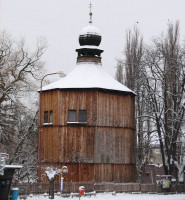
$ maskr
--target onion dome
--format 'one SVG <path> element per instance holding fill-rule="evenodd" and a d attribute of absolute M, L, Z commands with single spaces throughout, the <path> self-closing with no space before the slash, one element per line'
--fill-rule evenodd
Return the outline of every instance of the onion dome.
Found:
<path fill-rule="evenodd" d="M 79 41 L 80 47 L 76 50 L 77 54 L 78 52 L 77 63 L 91 62 L 92 63 L 101 64 L 101 53 L 104 51 L 98 48 L 101 42 L 101 35 L 99 29 L 95 27 L 92 23 L 92 14 L 91 9 L 89 14 L 90 16 L 90 20 L 88 25 L 81 30 L 79 37 Z M 90 3 L 90 10 L 92 5 Z"/>
<path fill-rule="evenodd" d="M 101 53 L 104 51 L 98 48 L 101 42 L 101 35 L 99 29 L 92 25 L 92 23 L 91 19 L 88 25 L 89 26 L 84 27 L 80 33 L 79 38 L 80 48 L 76 49 L 77 53 L 78 53 L 77 62 L 78 63 L 87 62 L 91 62 L 99 64 L 101 64 Z"/>
<path fill-rule="evenodd" d="M 101 42 L 101 36 L 100 32 L 96 27 L 92 25 L 92 15 L 93 15 L 91 10 L 92 6 L 91 2 L 90 4 L 90 14 L 89 12 L 90 20 L 88 26 L 84 27 L 80 33 L 79 38 L 79 40 L 80 46 L 84 46 L 88 45 L 93 46 L 99 46 Z"/>
<path fill-rule="evenodd" d="M 93 23 L 89 23 L 89 25 L 83 28 L 80 34 L 79 39 L 80 46 L 90 45 L 95 46 L 99 46 L 101 42 L 101 36 L 100 32 L 96 27 L 91 24 Z"/>
<path fill-rule="evenodd" d="M 91 11 L 92 5 L 90 2 L 90 14 L 89 12 L 90 19 L 89 24 L 85 27 L 84 27 L 80 33 L 79 37 L 79 41 L 80 47 L 75 51 L 78 53 L 77 62 L 78 63 L 90 62 L 98 64 L 101 64 L 101 53 L 104 51 L 98 48 L 101 42 L 101 35 L 99 29 L 95 27 L 92 23 L 92 13 Z"/>

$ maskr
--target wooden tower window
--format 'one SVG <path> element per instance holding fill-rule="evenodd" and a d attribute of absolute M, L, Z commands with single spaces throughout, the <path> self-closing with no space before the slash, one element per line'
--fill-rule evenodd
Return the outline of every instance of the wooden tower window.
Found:
<path fill-rule="evenodd" d="M 47 123 L 48 123 L 48 111 L 44 111 L 44 124 Z"/>
<path fill-rule="evenodd" d="M 51 110 L 49 111 L 44 111 L 44 124 L 52 124 L 53 120 L 53 111 Z"/>
<path fill-rule="evenodd" d="M 76 110 L 69 110 L 68 117 L 68 122 L 76 122 L 77 120 Z"/>
<path fill-rule="evenodd" d="M 87 121 L 87 117 L 86 110 L 79 110 L 79 117 L 78 121 L 81 123 L 86 123 Z"/>
<path fill-rule="evenodd" d="M 85 110 L 69 110 L 68 113 L 68 122 L 66 123 L 81 123 L 79 124 L 87 123 L 87 111 Z"/>

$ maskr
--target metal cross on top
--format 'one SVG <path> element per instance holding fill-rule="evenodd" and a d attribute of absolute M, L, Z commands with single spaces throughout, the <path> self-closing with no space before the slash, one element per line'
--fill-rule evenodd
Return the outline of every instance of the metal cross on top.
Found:
<path fill-rule="evenodd" d="M 92 10 L 91 12 L 92 7 L 92 3 L 90 2 L 89 6 L 90 10 L 89 16 L 90 14 L 90 19 L 89 23 L 92 23 Z"/>

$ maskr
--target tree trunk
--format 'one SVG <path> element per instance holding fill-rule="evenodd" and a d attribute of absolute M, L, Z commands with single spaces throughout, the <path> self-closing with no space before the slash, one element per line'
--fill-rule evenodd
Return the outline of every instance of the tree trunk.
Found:
<path fill-rule="evenodd" d="M 49 197 L 50 199 L 54 199 L 54 179 L 50 179 L 52 180 L 49 180 Z"/>

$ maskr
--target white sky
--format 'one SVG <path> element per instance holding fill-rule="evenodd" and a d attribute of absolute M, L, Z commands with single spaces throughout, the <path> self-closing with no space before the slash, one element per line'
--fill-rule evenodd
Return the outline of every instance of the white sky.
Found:
<path fill-rule="evenodd" d="M 54 72 L 63 70 L 67 74 L 75 67 L 77 54 L 75 50 L 78 46 L 79 48 L 78 39 L 79 34 L 82 28 L 88 24 L 89 18 L 89 0 L 7 0 L 0 0 L 0 30 L 7 30 L 11 35 L 17 39 L 24 37 L 29 47 L 33 47 L 38 37 L 45 37 L 48 42 L 48 48 L 44 58 L 48 72 Z M 91 0 L 93 5 L 93 24 L 100 30 L 103 37 L 101 47 L 105 51 L 102 55 L 103 59 L 103 67 L 114 77 L 116 62 L 115 58 L 121 58 L 124 47 L 125 31 L 135 25 L 137 25 L 143 35 L 145 42 L 151 41 L 152 38 L 167 30 L 168 19 L 172 22 L 176 20 L 180 21 L 181 36 L 185 40 L 185 0 Z"/>

